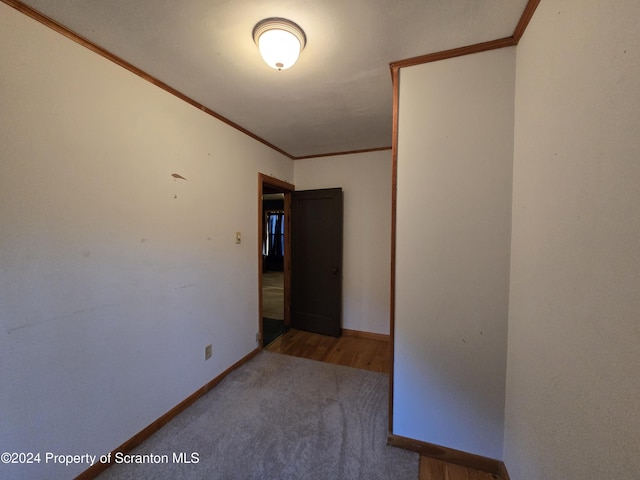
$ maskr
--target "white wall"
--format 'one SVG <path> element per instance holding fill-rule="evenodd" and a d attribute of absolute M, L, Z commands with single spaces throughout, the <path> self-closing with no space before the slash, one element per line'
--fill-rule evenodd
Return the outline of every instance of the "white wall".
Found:
<path fill-rule="evenodd" d="M 385 334 L 389 334 L 389 309 L 391 214 L 391 151 L 374 152 L 299 160 L 294 161 L 294 182 L 297 190 L 342 187 L 344 201 L 343 242 L 343 327 L 348 329 Z"/>
<path fill-rule="evenodd" d="M 637 480 L 640 470 L 640 160 L 640 33 L 637 22 L 640 17 L 640 3 L 633 1 L 600 2 L 559 0 L 540 4 L 517 50 L 516 110 L 512 257 L 505 443 L 505 461 L 512 480 L 547 479 L 575 480 L 608 478 Z"/>
<path fill-rule="evenodd" d="M 0 451 L 104 454 L 132 436 L 255 348 L 255 334 L 258 330 L 257 175 L 259 171 L 292 182 L 292 161 L 10 8 L 0 2 L 0 166 L 0 406 Z M 2 478 L 72 478 L 88 466 L 58 467 L 43 464 L 26 466 L 0 465 Z M 213 359 L 204 362 L 204 346 L 213 344 Z M 243 244 L 234 244 L 235 231 L 243 232 Z M 186 177 L 187 181 L 171 178 L 172 172 Z"/>
<path fill-rule="evenodd" d="M 393 433 L 415 439 L 494 458 L 502 457 L 508 301 L 515 64 L 515 52 L 513 47 L 401 69 L 400 76 L 397 212 L 396 287 Z"/>

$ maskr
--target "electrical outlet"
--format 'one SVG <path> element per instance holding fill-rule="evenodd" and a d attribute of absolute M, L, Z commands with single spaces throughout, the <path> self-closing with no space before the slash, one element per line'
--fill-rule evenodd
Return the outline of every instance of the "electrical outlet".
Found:
<path fill-rule="evenodd" d="M 260 332 L 256 332 L 256 338 L 255 336 L 256 342 L 256 343 L 260 343 L 261 337 Z"/>
<path fill-rule="evenodd" d="M 208 360 L 212 355 L 212 345 L 210 344 L 206 346 L 205 347 L 205 360 Z"/>

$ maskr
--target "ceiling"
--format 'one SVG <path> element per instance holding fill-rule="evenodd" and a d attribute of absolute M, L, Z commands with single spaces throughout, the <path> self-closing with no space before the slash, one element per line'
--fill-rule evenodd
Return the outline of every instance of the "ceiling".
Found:
<path fill-rule="evenodd" d="M 22 0 L 29 6 L 239 126 L 293 158 L 390 147 L 392 140 L 392 87 L 389 66 L 390 62 L 512 36 L 528 0 L 132 0 Z M 291 69 L 279 72 L 268 67 L 262 60 L 252 38 L 252 29 L 256 23 L 267 17 L 285 17 L 299 24 L 307 35 L 307 44 L 298 61 Z"/>

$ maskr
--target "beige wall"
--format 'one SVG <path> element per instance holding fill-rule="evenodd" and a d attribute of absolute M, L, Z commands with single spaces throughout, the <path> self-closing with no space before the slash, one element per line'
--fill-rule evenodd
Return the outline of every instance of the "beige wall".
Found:
<path fill-rule="evenodd" d="M 515 49 L 508 48 L 401 69 L 400 75 L 397 211 L 395 342 L 393 427 L 394 434 L 494 458 L 502 456 L 508 301 L 515 64 Z"/>
<path fill-rule="evenodd" d="M 504 49 L 401 70 L 394 433 L 501 459 L 504 417 L 504 458 L 513 480 L 606 478 L 635 479 L 640 468 L 636 447 L 640 442 L 639 377 L 640 191 L 639 99 L 638 3 L 624 0 L 603 6 L 593 1 L 542 1 L 518 48 L 514 94 L 514 49 Z M 388 333 L 385 262 L 372 262 L 388 253 L 388 240 L 371 232 L 387 221 L 389 151 L 293 162 L 0 3 L 0 228 L 0 405 L 7 414 L 1 417 L 0 451 L 46 451 L 104 453 L 134 434 L 254 348 L 257 324 L 257 172 L 295 183 L 298 189 L 342 186 L 345 190 L 345 328 Z M 70 478 L 84 468 L 80 468 L 3 467 L 3 478 Z M 510 287 L 506 416 L 503 411 L 507 295 Z M 214 358 L 204 363 L 203 352 L 206 343 L 213 343 Z M 511 201 L 511 156 L 514 150 L 513 205 Z M 243 244 L 235 245 L 234 232 L 243 232 Z M 513 98 L 515 102 L 515 148 L 513 144 Z"/>
<path fill-rule="evenodd" d="M 637 480 L 640 470 L 640 288 L 640 31 L 636 22 L 640 16 L 640 3 L 633 1 L 563 1 L 541 2 L 517 50 L 517 64 L 512 256 L 506 413 L 505 460 L 512 480 L 549 479 L 575 480 L 608 478 Z"/>
<path fill-rule="evenodd" d="M 348 329 L 385 334 L 389 333 L 389 313 L 391 214 L 391 151 L 382 151 L 294 161 L 294 177 L 297 190 L 339 187 L 343 188 L 344 209 L 343 236 L 343 327 Z"/>
<path fill-rule="evenodd" d="M 257 176 L 259 171 L 293 182 L 292 161 L 6 6 L 0 2 L 0 232 L 0 406 L 0 451 L 104 454 L 131 437 L 255 348 L 258 327 Z M 44 465 L 2 466 L 2 478 L 72 478 L 87 466 L 55 467 Z M 213 358 L 204 362 L 204 346 L 213 344 Z M 242 231 L 244 242 L 236 246 L 234 232 Z M 174 172 L 186 177 L 187 181 L 171 178 Z"/>

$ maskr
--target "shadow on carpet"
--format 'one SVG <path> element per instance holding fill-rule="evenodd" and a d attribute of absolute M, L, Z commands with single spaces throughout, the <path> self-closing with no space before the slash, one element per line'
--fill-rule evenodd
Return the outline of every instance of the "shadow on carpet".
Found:
<path fill-rule="evenodd" d="M 230 374 L 219 384 L 136 449 L 131 454 L 168 455 L 169 463 L 114 465 L 100 476 L 99 480 L 120 479 L 292 479 L 334 480 L 339 479 L 406 479 L 417 480 L 419 454 L 386 445 L 388 418 L 388 377 L 383 374 L 263 351 Z M 188 459 L 195 452 L 199 463 L 186 464 L 172 463 L 174 453 L 186 452 Z"/>

